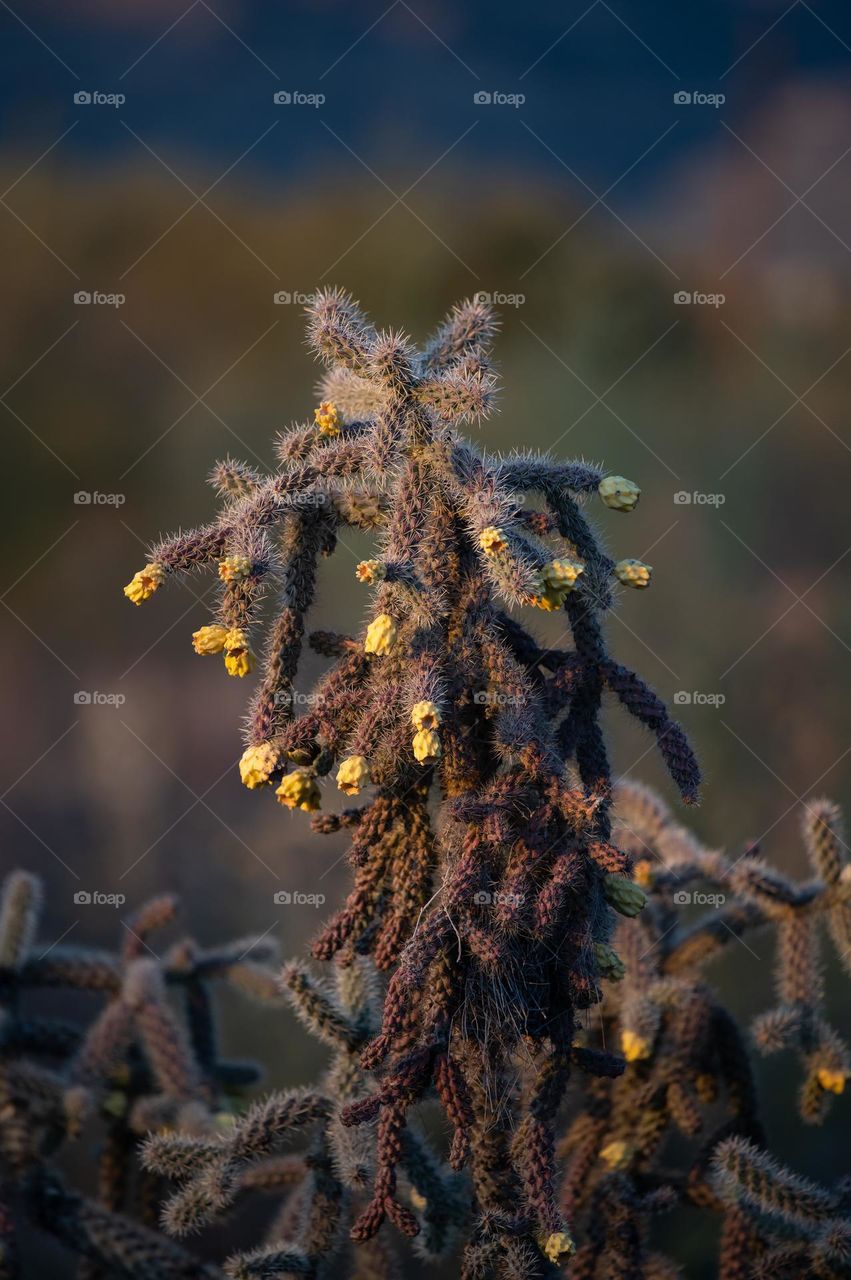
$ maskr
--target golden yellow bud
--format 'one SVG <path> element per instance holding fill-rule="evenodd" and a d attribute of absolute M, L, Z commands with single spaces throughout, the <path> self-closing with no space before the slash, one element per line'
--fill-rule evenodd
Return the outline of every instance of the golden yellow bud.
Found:
<path fill-rule="evenodd" d="M 375 559 L 370 559 L 359 562 L 355 569 L 356 576 L 360 582 L 372 585 L 373 584 L 383 581 L 386 576 L 386 567 L 382 561 Z"/>
<path fill-rule="evenodd" d="M 247 633 L 239 627 L 227 632 L 224 643 L 225 663 L 226 669 L 229 675 L 241 678 L 253 671 L 255 663 L 254 655 L 249 647 Z"/>
<path fill-rule="evenodd" d="M 364 787 L 368 786 L 371 780 L 371 776 L 367 760 L 361 755 L 354 755 L 341 762 L 336 778 L 338 788 L 349 796 L 357 795 Z"/>
<path fill-rule="evenodd" d="M 625 1140 L 613 1140 L 600 1149 L 601 1159 L 613 1170 L 622 1170 L 628 1166 L 633 1154 L 633 1148 Z"/>
<path fill-rule="evenodd" d="M 312 774 L 305 769 L 297 769 L 285 775 L 275 793 L 281 803 L 292 809 L 298 808 L 307 812 L 313 812 L 319 810 L 321 794 L 317 783 Z"/>
<path fill-rule="evenodd" d="M 652 1043 L 631 1030 L 624 1030 L 621 1034 L 621 1048 L 626 1061 L 631 1062 L 647 1059 L 652 1055 Z"/>
<path fill-rule="evenodd" d="M 334 437 L 340 434 L 342 419 L 335 405 L 328 401 L 324 401 L 314 410 L 316 424 L 323 435 Z"/>
<path fill-rule="evenodd" d="M 195 652 L 200 655 L 218 654 L 223 652 L 228 632 L 227 628 L 216 624 L 212 624 L 202 627 L 192 634 L 192 641 Z"/>
<path fill-rule="evenodd" d="M 250 789 L 254 789 L 267 783 L 278 762 L 278 753 L 271 743 L 264 742 L 257 745 L 248 747 L 243 754 L 239 763 L 239 769 L 242 782 Z"/>
<path fill-rule="evenodd" d="M 614 574 L 623 585 L 634 588 L 641 589 L 648 587 L 651 581 L 652 567 L 636 559 L 625 559 L 618 562 L 614 567 Z"/>
<path fill-rule="evenodd" d="M 379 614 L 368 626 L 364 646 L 365 652 L 369 654 L 384 655 L 390 653 L 397 639 L 397 627 L 393 618 L 386 614 Z"/>
<path fill-rule="evenodd" d="M 442 749 L 439 736 L 434 730 L 422 729 L 415 734 L 412 745 L 414 754 L 417 761 L 423 764 L 432 764 L 441 757 Z"/>
<path fill-rule="evenodd" d="M 506 550 L 508 543 L 504 533 L 499 527 L 489 526 L 482 530 L 479 536 L 479 545 L 486 555 L 495 556 Z"/>
<path fill-rule="evenodd" d="M 411 716 L 411 722 L 415 729 L 420 730 L 436 729 L 440 726 L 442 718 L 437 705 L 431 701 L 419 701 L 412 707 Z"/>
<path fill-rule="evenodd" d="M 605 505 L 611 509 L 627 512 L 633 510 L 637 504 L 641 491 L 635 483 L 621 476 L 612 475 L 604 478 L 598 486 L 598 491 Z"/>
<path fill-rule="evenodd" d="M 130 583 L 123 588 L 125 596 L 137 605 L 150 598 L 164 580 L 165 574 L 161 566 L 152 563 L 136 573 Z"/>
<path fill-rule="evenodd" d="M 556 559 L 542 567 L 540 574 L 541 579 L 544 586 L 553 590 L 566 593 L 573 588 L 579 575 L 584 572 L 584 564 L 564 559 Z"/>
<path fill-rule="evenodd" d="M 575 1243 L 567 1232 L 562 1231 L 550 1234 L 542 1243 L 543 1252 L 550 1262 L 557 1263 L 563 1258 L 570 1256 L 575 1252 Z"/>
<path fill-rule="evenodd" d="M 840 1070 L 836 1070 L 827 1068 L 820 1068 L 816 1074 L 819 1085 L 823 1090 L 831 1092 L 838 1095 L 844 1092 L 846 1077 L 845 1073 Z"/>
<path fill-rule="evenodd" d="M 218 568 L 219 577 L 225 584 L 243 580 L 248 576 L 251 570 L 251 560 L 245 555 L 231 555 L 220 561 Z"/>

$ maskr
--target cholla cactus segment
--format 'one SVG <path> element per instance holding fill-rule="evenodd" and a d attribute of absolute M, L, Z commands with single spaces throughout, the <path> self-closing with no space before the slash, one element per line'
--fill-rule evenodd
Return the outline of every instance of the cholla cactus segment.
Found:
<path fill-rule="evenodd" d="M 252 567 L 251 559 L 247 556 L 234 554 L 226 557 L 219 563 L 218 570 L 220 579 L 226 583 L 233 583 L 242 581 L 250 575 Z"/>
<path fill-rule="evenodd" d="M 255 789 L 268 783 L 279 762 L 279 751 L 270 741 L 247 747 L 239 762 L 240 777 L 244 785 L 250 789 Z"/>
<path fill-rule="evenodd" d="M 442 748 L 440 738 L 437 732 L 423 727 L 414 736 L 412 745 L 414 756 L 419 763 L 424 765 L 437 763 L 442 754 Z"/>
<path fill-rule="evenodd" d="M 361 755 L 354 755 L 342 761 L 336 776 L 338 788 L 347 795 L 353 796 L 358 794 L 370 784 L 371 776 L 367 760 Z"/>
<path fill-rule="evenodd" d="M 614 568 L 614 573 L 621 584 L 632 588 L 643 589 L 650 585 L 652 573 L 652 567 L 636 559 L 625 559 L 618 562 Z"/>
<path fill-rule="evenodd" d="M 369 559 L 359 562 L 356 568 L 356 577 L 360 582 L 372 585 L 379 583 L 385 579 L 386 575 L 386 567 L 380 560 L 374 559 Z"/>
<path fill-rule="evenodd" d="M 315 778 L 311 772 L 304 768 L 299 768 L 285 775 L 275 793 L 281 804 L 292 809 L 297 808 L 307 812 L 316 812 L 320 807 L 321 793 Z"/>
<path fill-rule="evenodd" d="M 397 640 L 398 632 L 397 624 L 389 614 L 381 613 L 368 626 L 363 648 L 367 654 L 378 655 L 386 655 L 391 653 Z"/>
<path fill-rule="evenodd" d="M 411 711 L 411 723 L 416 730 L 437 730 L 442 722 L 442 717 L 437 704 L 429 700 L 422 700 L 414 704 Z"/>
<path fill-rule="evenodd" d="M 342 420 L 335 404 L 327 400 L 320 403 L 314 412 L 315 422 L 322 435 L 332 438 L 340 434 Z"/>
<path fill-rule="evenodd" d="M 210 624 L 202 627 L 193 633 L 192 640 L 194 651 L 201 655 L 219 654 L 224 651 L 229 632 L 227 628 L 216 624 Z"/>
<path fill-rule="evenodd" d="M 508 541 L 503 530 L 495 526 L 488 526 L 482 530 L 479 536 L 479 545 L 487 556 L 496 556 L 506 551 L 508 547 Z"/>
<path fill-rule="evenodd" d="M 136 573 L 130 582 L 124 588 L 124 593 L 127 598 L 137 605 L 149 599 L 162 584 L 166 575 L 161 565 L 150 563 Z"/>
<path fill-rule="evenodd" d="M 38 1229 L 66 1249 L 58 1272 L 152 1280 L 220 1280 L 220 1270 L 157 1230 L 157 1191 L 140 1165 L 149 1128 L 168 1129 L 174 1155 L 170 1173 L 179 1176 L 222 1151 L 218 1119 L 231 1105 L 238 1082 L 257 1078 L 253 1067 L 221 1058 L 212 1015 L 215 987 L 228 977 L 229 965 L 247 948 L 245 940 L 204 951 L 189 939 L 181 945 L 179 957 L 156 937 L 174 918 L 177 903 L 167 894 L 144 905 L 127 920 L 116 953 L 53 946 L 37 937 L 40 886 L 28 875 L 16 872 L 4 885 L 0 915 L 0 963 L 4 972 L 0 999 L 0 1136 L 4 1190 L 0 1229 L 0 1272 L 10 1277 L 21 1275 L 12 1245 Z M 83 1020 L 74 1025 L 32 1008 L 32 987 L 40 985 L 53 987 L 56 1007 L 75 1006 Z M 91 1200 L 68 1184 L 76 1177 L 84 1178 Z M 90 997 L 81 1004 L 75 995 L 85 989 Z"/>
<path fill-rule="evenodd" d="M 626 512 L 632 511 L 638 503 L 641 491 L 633 481 L 617 475 L 610 475 L 599 481 L 598 492 L 605 505 L 611 509 Z"/>
<path fill-rule="evenodd" d="M 233 628 L 226 633 L 223 646 L 225 666 L 229 675 L 241 678 L 249 674 L 254 670 L 255 658 L 249 646 L 248 634 L 241 628 Z"/>

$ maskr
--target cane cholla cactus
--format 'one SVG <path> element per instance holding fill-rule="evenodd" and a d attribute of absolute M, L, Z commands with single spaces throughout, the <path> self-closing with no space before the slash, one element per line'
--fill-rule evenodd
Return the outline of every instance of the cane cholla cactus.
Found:
<path fill-rule="evenodd" d="M 369 791 L 358 808 L 315 820 L 317 830 L 350 829 L 355 880 L 350 899 L 315 942 L 314 955 L 348 964 L 360 953 L 392 973 L 380 1028 L 360 1054 L 363 1067 L 377 1074 L 376 1090 L 343 1112 L 346 1124 L 377 1123 L 373 1198 L 351 1229 L 354 1241 L 370 1240 L 387 1216 L 406 1233 L 419 1226 L 396 1192 L 410 1109 L 434 1088 L 453 1129 L 451 1165 L 471 1167 L 477 1214 L 465 1265 L 467 1274 L 552 1274 L 573 1247 L 554 1181 L 553 1124 L 573 1067 L 606 1077 L 621 1072 L 622 1059 L 577 1044 L 576 1014 L 600 1000 L 604 955 L 618 914 L 635 915 L 645 897 L 628 879 L 632 860 L 610 842 L 610 766 L 598 717 L 607 687 L 652 732 L 685 801 L 696 800 L 700 772 L 684 736 L 651 690 L 607 653 L 601 623 L 617 582 L 646 587 L 650 567 L 608 559 L 583 512 L 582 498 L 594 494 L 612 511 L 630 512 L 640 497 L 635 483 L 584 463 L 563 464 L 529 453 L 492 461 L 459 434 L 461 421 L 483 419 L 493 407 L 495 380 L 488 355 L 496 320 L 479 301 L 458 305 L 420 352 L 402 332 L 377 332 L 346 293 L 319 292 L 309 308 L 309 343 L 328 368 L 314 419 L 279 438 L 280 469 L 268 478 L 227 461 L 213 471 L 224 509 L 209 525 L 161 542 L 126 591 L 137 604 L 173 575 L 209 566 L 221 577 L 219 613 L 193 637 L 199 653 L 222 653 L 230 675 L 245 676 L 254 669 L 259 599 L 268 588 L 280 592 L 277 614 L 268 631 L 249 714 L 241 776 L 252 789 L 272 789 L 287 808 L 316 811 L 330 770 L 346 795 Z M 376 527 L 380 544 L 356 575 L 373 592 L 366 623 L 357 636 L 313 634 L 311 644 L 337 662 L 319 682 L 309 712 L 294 719 L 293 687 L 320 556 L 334 549 L 338 527 Z M 507 609 L 560 610 L 571 647 L 543 647 Z M 518 1057 L 525 1057 L 528 1087 L 519 1095 Z M 526 493 L 542 499 L 541 511 L 523 506 Z"/>
<path fill-rule="evenodd" d="M 558 1149 L 563 1160 L 562 1205 L 580 1240 L 570 1280 L 609 1280 L 610 1276 L 669 1277 L 680 1275 L 673 1263 L 650 1250 L 651 1215 L 680 1203 L 723 1214 L 719 1280 L 754 1280 L 776 1276 L 851 1277 L 851 1201 L 845 1189 L 824 1193 L 776 1166 L 767 1153 L 746 1039 L 709 984 L 705 970 L 721 951 L 750 941 L 750 935 L 773 929 L 777 938 L 778 987 L 784 1004 L 756 1021 L 756 1038 L 761 1047 L 795 1047 L 804 1057 L 808 1074 L 801 1098 L 802 1119 L 812 1122 L 844 1086 L 848 1050 L 822 1018 L 812 939 L 820 918 L 832 923 L 848 901 L 839 811 L 826 800 L 805 805 L 803 823 L 808 852 L 822 880 L 798 885 L 770 868 L 751 850 L 738 860 L 706 848 L 672 817 L 666 805 L 646 787 L 625 783 L 617 791 L 614 842 L 636 858 L 634 872 L 650 899 L 640 917 L 620 923 L 607 961 L 610 981 L 600 1023 L 601 1044 L 618 1044 L 628 1065 L 620 1079 L 593 1082 L 573 1103 L 570 1122 Z M 684 1170 L 671 1169 L 668 1139 L 675 1132 L 690 1150 Z M 709 908 L 693 917 L 694 902 Z M 804 1009 L 806 983 L 814 984 Z"/>
<path fill-rule="evenodd" d="M 305 965 L 293 961 L 283 970 L 282 987 L 305 1026 L 332 1049 L 332 1061 L 319 1087 L 274 1094 L 256 1103 L 226 1131 L 215 1136 L 155 1135 L 148 1140 L 143 1157 L 146 1168 L 183 1184 L 165 1204 L 162 1223 L 173 1236 L 195 1231 L 256 1189 L 285 1196 L 261 1246 L 229 1258 L 224 1271 L 235 1280 L 290 1274 L 313 1276 L 317 1280 L 351 1274 L 388 1277 L 398 1273 L 399 1262 L 387 1251 L 377 1260 L 371 1239 L 352 1244 L 349 1230 L 366 1202 L 374 1170 L 374 1134 L 341 1123 L 341 1109 L 366 1097 L 373 1083 L 359 1063 L 359 1052 L 380 1023 L 379 990 L 372 962 L 363 959 L 337 971 L 333 987 L 316 978 Z M 404 1134 L 400 1155 L 405 1200 L 395 1206 L 396 1219 L 403 1228 L 421 1227 L 416 1244 L 421 1257 L 433 1261 L 448 1254 L 469 1211 L 469 1195 L 459 1176 L 445 1167 L 416 1127 Z M 306 1135 L 299 1155 L 282 1154 L 281 1147 Z"/>
<path fill-rule="evenodd" d="M 17 1278 L 16 1240 L 36 1226 L 52 1234 L 82 1260 L 82 1276 L 122 1277 L 126 1280 L 214 1280 L 222 1275 L 156 1230 L 159 1181 L 139 1168 L 137 1150 L 149 1131 L 166 1129 L 212 1141 L 240 1107 L 242 1091 L 260 1077 L 255 1065 L 219 1058 L 213 1017 L 212 986 L 217 979 L 282 1004 L 273 970 L 274 948 L 267 939 L 241 939 L 220 948 L 202 949 L 189 939 L 168 946 L 160 960 L 153 955 L 161 931 L 175 920 L 177 903 L 170 895 L 154 899 L 126 921 L 121 948 L 115 954 L 78 947 L 35 943 L 41 895 L 37 879 L 17 871 L 4 882 L 0 913 L 0 1275 Z M 102 1005 L 87 1027 L 34 1015 L 29 1008 L 32 993 L 43 990 L 91 993 Z M 66 1185 L 55 1158 L 75 1143 L 90 1142 L 98 1125 L 103 1133 L 96 1161 L 97 1199 L 90 1199 Z"/>

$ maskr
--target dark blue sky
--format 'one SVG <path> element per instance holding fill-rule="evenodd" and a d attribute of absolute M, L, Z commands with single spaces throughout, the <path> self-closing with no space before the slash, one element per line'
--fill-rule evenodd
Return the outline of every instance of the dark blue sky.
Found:
<path fill-rule="evenodd" d="M 782 3 L 641 4 L 619 0 L 528 6 L 480 0 L 455 5 L 420 2 L 279 5 L 258 0 L 161 3 L 146 13 L 119 4 L 115 21 L 97 16 L 101 6 L 90 1 L 86 18 L 53 4 L 0 3 L 1 95 L 6 150 L 29 159 L 73 125 L 53 157 L 58 164 L 80 157 L 97 165 L 156 164 L 143 142 L 187 179 L 200 170 L 214 178 L 251 147 L 239 166 L 239 180 L 258 179 L 288 188 L 338 172 L 372 181 L 365 164 L 398 191 L 452 147 L 443 164 L 469 176 L 509 168 L 563 175 L 567 164 L 599 193 L 650 147 L 650 153 L 619 186 L 620 198 L 638 195 L 657 173 L 718 127 L 719 112 L 709 106 L 676 107 L 672 97 L 678 90 L 726 94 L 725 117 L 734 121 L 788 80 L 812 77 L 846 79 L 851 61 L 851 12 L 840 0 Z M 120 108 L 74 104 L 74 93 L 80 91 L 125 94 Z M 274 105 L 275 91 L 325 94 L 321 107 Z M 523 106 L 475 104 L 475 92 L 525 94 Z"/>

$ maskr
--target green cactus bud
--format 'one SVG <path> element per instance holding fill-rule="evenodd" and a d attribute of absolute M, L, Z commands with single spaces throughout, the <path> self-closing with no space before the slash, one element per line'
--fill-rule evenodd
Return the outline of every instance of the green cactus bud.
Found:
<path fill-rule="evenodd" d="M 618 954 L 608 944 L 595 943 L 593 948 L 598 968 L 602 977 L 614 981 L 620 981 L 625 977 L 626 967 Z"/>
<path fill-rule="evenodd" d="M 627 917 L 636 917 L 647 903 L 648 899 L 644 892 L 637 884 L 618 875 L 610 874 L 605 877 L 604 886 L 604 893 L 610 905 L 621 914 Z"/>

